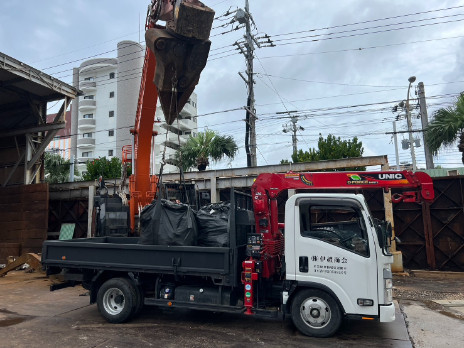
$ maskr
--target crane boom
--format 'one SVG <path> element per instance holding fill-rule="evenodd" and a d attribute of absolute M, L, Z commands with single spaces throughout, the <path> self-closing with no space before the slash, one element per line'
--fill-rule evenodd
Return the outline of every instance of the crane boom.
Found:
<path fill-rule="evenodd" d="M 389 171 L 385 172 L 328 172 L 320 173 L 316 172 L 300 173 L 289 172 L 282 174 L 270 173 L 260 174 L 252 186 L 252 196 L 254 209 L 256 233 L 261 234 L 263 238 L 263 254 L 262 258 L 263 264 L 263 277 L 268 278 L 274 274 L 278 263 L 276 259 L 281 254 L 284 246 L 282 228 L 278 220 L 278 197 L 284 190 L 293 189 L 308 191 L 313 190 L 337 190 L 382 189 L 386 191 L 393 189 L 400 189 L 405 192 L 392 194 L 392 202 L 431 202 L 434 198 L 433 182 L 429 175 L 423 172 L 399 171 Z"/>

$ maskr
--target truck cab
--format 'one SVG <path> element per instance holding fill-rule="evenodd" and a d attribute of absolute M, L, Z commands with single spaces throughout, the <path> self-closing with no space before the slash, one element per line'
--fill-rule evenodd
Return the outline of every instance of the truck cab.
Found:
<path fill-rule="evenodd" d="M 357 194 L 323 193 L 304 193 L 291 196 L 287 201 L 285 207 L 285 272 L 286 283 L 282 302 L 291 313 L 295 325 L 304 333 L 315 336 L 328 336 L 337 330 L 343 316 L 354 319 L 377 320 L 385 323 L 395 320 L 395 311 L 392 299 L 392 278 L 391 265 L 394 257 L 389 253 L 388 228 L 383 228 L 371 215 L 363 195 Z"/>

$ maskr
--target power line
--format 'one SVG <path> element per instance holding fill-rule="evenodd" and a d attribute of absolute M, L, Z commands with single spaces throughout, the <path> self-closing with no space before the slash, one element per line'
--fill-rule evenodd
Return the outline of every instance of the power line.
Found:
<path fill-rule="evenodd" d="M 302 39 L 307 38 L 311 38 L 341 34 L 356 32 L 366 30 L 384 28 L 398 25 L 409 24 L 427 21 L 438 19 L 452 18 L 454 17 L 463 16 L 464 14 L 460 13 L 451 15 L 434 17 L 424 19 L 420 19 L 403 22 L 392 23 L 384 24 L 376 26 L 360 28 L 335 32 L 326 33 L 313 35 L 302 36 L 290 38 L 276 39 L 275 42 L 280 42 L 285 41 Z M 423 25 L 431 25 L 445 23 L 449 22 L 440 22 L 438 23 L 429 23 Z M 402 28 L 394 28 L 386 31 L 394 30 L 398 30 Z M 367 33 L 359 33 L 359 35 L 363 35 Z"/>
<path fill-rule="evenodd" d="M 406 14 L 370 20 L 357 22 L 338 25 L 320 28 L 311 29 L 302 31 L 282 34 L 277 34 L 271 36 L 275 37 L 302 33 L 314 31 L 325 30 L 344 27 L 370 23 L 387 20 L 406 17 L 413 16 L 430 13 L 445 11 L 454 9 L 463 8 L 464 6 L 458 6 L 438 9 L 434 10 L 424 11 Z"/>

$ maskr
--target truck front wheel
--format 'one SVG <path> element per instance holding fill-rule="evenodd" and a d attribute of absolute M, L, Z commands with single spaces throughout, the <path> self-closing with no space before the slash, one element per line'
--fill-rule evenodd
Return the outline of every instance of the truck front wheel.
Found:
<path fill-rule="evenodd" d="M 331 336 L 337 331 L 341 324 L 342 318 L 340 309 L 335 300 L 328 294 L 320 290 L 312 289 L 307 289 L 298 292 L 292 302 L 291 313 L 293 322 L 300 332 L 307 336 L 322 337 L 327 337 Z"/>
<path fill-rule="evenodd" d="M 97 304 L 100 314 L 108 321 L 112 323 L 121 323 L 129 320 L 133 313 L 136 305 L 137 297 L 134 287 L 130 282 L 130 280 L 123 278 L 113 278 L 105 282 L 100 288 L 97 295 Z"/>

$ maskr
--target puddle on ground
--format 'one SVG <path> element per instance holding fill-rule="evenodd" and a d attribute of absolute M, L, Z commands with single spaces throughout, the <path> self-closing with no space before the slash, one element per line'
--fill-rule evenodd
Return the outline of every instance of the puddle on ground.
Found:
<path fill-rule="evenodd" d="M 6 327 L 16 325 L 21 323 L 27 320 L 32 317 L 27 316 L 23 316 L 19 315 L 16 313 L 3 308 L 0 308 L 0 314 L 4 314 L 0 316 L 0 327 Z"/>
<path fill-rule="evenodd" d="M 25 319 L 27 318 L 22 317 L 16 318 L 0 320 L 0 327 L 6 327 L 16 325 L 21 323 L 27 320 Z"/>
<path fill-rule="evenodd" d="M 18 315 L 17 313 L 9 311 L 9 310 L 2 308 L 0 308 L 0 313 L 9 314 Z"/>

